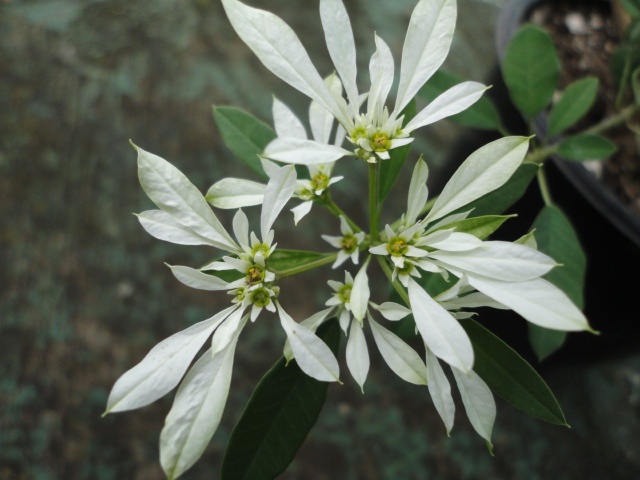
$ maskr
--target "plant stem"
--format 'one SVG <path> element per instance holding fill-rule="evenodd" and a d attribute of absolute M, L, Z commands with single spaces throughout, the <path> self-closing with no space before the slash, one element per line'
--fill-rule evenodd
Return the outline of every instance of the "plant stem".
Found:
<path fill-rule="evenodd" d="M 554 202 L 552 202 L 548 185 L 544 172 L 542 168 L 540 168 L 537 174 L 537 178 L 540 191 L 541 195 L 546 206 L 552 206 Z"/>
<path fill-rule="evenodd" d="M 340 216 L 344 217 L 346 221 L 355 233 L 363 231 L 360 227 L 354 222 L 339 208 L 337 204 L 334 203 L 330 196 L 327 195 L 323 203 L 327 209 L 328 209 L 337 216 L 340 217 Z"/>
<path fill-rule="evenodd" d="M 369 204 L 370 238 L 371 242 L 375 242 L 378 237 L 378 225 L 379 221 L 378 206 L 378 182 L 379 160 L 374 163 L 369 163 Z"/>
<path fill-rule="evenodd" d="M 337 253 L 333 253 L 331 254 L 327 254 L 321 258 L 310 262 L 283 270 L 275 272 L 277 278 L 282 278 L 290 276 L 323 266 L 330 263 L 334 262 L 337 256 Z"/>
<path fill-rule="evenodd" d="M 384 272 L 388 279 L 392 284 L 397 292 L 406 304 L 408 306 L 410 305 L 409 298 L 407 293 L 402 285 L 398 280 L 392 281 L 392 271 L 382 255 L 376 255 L 377 260 Z"/>

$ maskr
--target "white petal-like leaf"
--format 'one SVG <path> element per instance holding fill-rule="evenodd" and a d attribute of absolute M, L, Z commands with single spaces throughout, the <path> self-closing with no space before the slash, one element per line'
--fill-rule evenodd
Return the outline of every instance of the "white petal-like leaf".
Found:
<path fill-rule="evenodd" d="M 483 242 L 487 248 L 480 248 L 464 251 L 437 251 L 428 256 L 453 267 L 457 270 L 465 272 L 470 272 L 487 277 L 505 281 L 522 281 L 537 278 L 549 272 L 556 264 L 550 257 L 538 251 L 522 245 L 500 241 Z"/>
<path fill-rule="evenodd" d="M 451 386 L 436 356 L 426 346 L 426 355 L 427 375 L 429 392 L 435 407 L 444 423 L 448 436 L 453 427 L 455 412 L 455 405 L 451 393 Z"/>
<path fill-rule="evenodd" d="M 162 467 L 169 480 L 175 479 L 191 467 L 200 457 L 208 445 L 219 424 L 227 400 L 231 377 L 237 337 L 228 348 L 213 356 L 211 350 L 205 352 L 188 373 L 177 392 L 172 408 L 167 416 L 160 438 L 160 459 Z"/>
<path fill-rule="evenodd" d="M 236 309 L 235 305 L 221 312 L 209 319 L 198 323 L 182 331 L 175 334 L 156 345 L 141 362 L 121 376 L 115 384 L 109 396 L 106 413 L 129 410 L 142 407 L 151 403 L 166 394 L 177 385 L 200 348 L 209 337 L 214 329 Z"/>
<path fill-rule="evenodd" d="M 295 225 L 310 212 L 313 205 L 313 201 L 306 201 L 291 209 L 294 215 L 294 221 Z"/>
<path fill-rule="evenodd" d="M 148 196 L 158 207 L 172 216 L 174 220 L 199 234 L 211 240 L 212 245 L 231 252 L 239 252 L 238 247 L 219 221 L 200 192 L 178 169 L 165 160 L 136 146 L 138 154 L 138 174 L 141 185 Z"/>
<path fill-rule="evenodd" d="M 249 246 L 249 222 L 247 217 L 245 213 L 241 209 L 240 208 L 234 216 L 233 221 L 233 230 L 237 240 L 241 246 Z"/>
<path fill-rule="evenodd" d="M 451 232 L 443 241 L 424 243 L 433 248 L 444 251 L 457 252 L 467 251 L 482 248 L 487 249 L 487 243 L 470 234 L 459 232 Z"/>
<path fill-rule="evenodd" d="M 500 303 L 508 307 L 532 323 L 545 328 L 564 331 L 570 331 L 591 330 L 584 315 L 569 299 L 561 290 L 542 278 L 519 282 L 507 282 L 474 275 L 468 275 L 469 284 L 481 292 Z"/>
<path fill-rule="evenodd" d="M 274 121 L 274 127 L 278 136 L 282 136 L 303 139 L 307 139 L 307 133 L 305 127 L 295 114 L 290 110 L 288 106 L 281 101 L 274 97 L 273 101 L 272 110 Z"/>
<path fill-rule="evenodd" d="M 316 101 L 312 101 L 309 108 L 309 118 L 313 139 L 320 143 L 328 144 L 330 139 L 331 133 L 334 123 L 334 117 L 329 111 Z M 342 96 L 342 84 L 338 76 L 334 73 L 327 77 L 324 81 L 327 86 L 334 96 Z M 344 134 L 344 128 L 339 125 L 338 130 L 342 129 Z M 340 146 L 342 143 L 342 138 L 337 145 Z"/>
<path fill-rule="evenodd" d="M 451 365 L 465 371 L 469 371 L 473 368 L 474 354 L 471 342 L 465 331 L 455 318 L 434 300 L 429 295 L 423 288 L 412 279 L 409 279 L 408 291 L 412 310 L 417 327 L 427 346 L 435 355 Z"/>
<path fill-rule="evenodd" d="M 161 240 L 183 245 L 206 245 L 217 246 L 217 243 L 212 241 L 207 238 L 200 235 L 194 231 L 176 221 L 173 217 L 163 210 L 149 210 L 136 215 L 143 228 L 152 236 Z"/>
<path fill-rule="evenodd" d="M 485 85 L 475 82 L 463 82 L 447 90 L 440 95 L 414 117 L 403 129 L 404 132 L 409 133 L 419 128 L 436 122 L 442 119 L 456 114 L 465 110 L 479 100 L 487 88 Z"/>
<path fill-rule="evenodd" d="M 265 184 L 238 178 L 224 178 L 210 187 L 205 198 L 211 204 L 215 207 L 222 209 L 233 209 L 262 204 L 266 188 Z"/>
<path fill-rule="evenodd" d="M 275 220 L 293 194 L 296 186 L 297 177 L 295 167 L 291 166 L 285 166 L 272 176 L 267 185 L 261 215 L 261 233 L 263 241 L 266 238 Z"/>
<path fill-rule="evenodd" d="M 374 321 L 369 314 L 368 317 L 376 344 L 385 361 L 392 370 L 401 378 L 410 383 L 421 385 L 427 385 L 427 369 L 420 357 L 416 352 L 397 336 Z"/>
<path fill-rule="evenodd" d="M 267 145 L 263 153 L 264 156 L 283 163 L 309 165 L 316 164 L 329 163 L 337 160 L 346 155 L 352 155 L 352 152 L 336 146 L 317 142 L 313 140 L 302 140 L 289 137 L 281 137 L 273 140 Z"/>
<path fill-rule="evenodd" d="M 372 55 L 370 62 L 369 69 L 371 84 L 371 88 L 367 102 L 367 112 L 374 114 L 382 110 L 386 101 L 394 79 L 394 61 L 390 50 L 386 43 L 379 37 L 375 35 L 376 52 Z"/>
<path fill-rule="evenodd" d="M 394 110 L 397 115 L 411 100 L 424 84 L 443 63 L 448 53 L 453 36 L 457 13 L 456 0 L 421 0 L 417 5 L 412 13 L 403 48 L 400 77 L 396 105 Z"/>
<path fill-rule="evenodd" d="M 298 365 L 304 373 L 320 381 L 339 381 L 339 365 L 334 355 L 330 349 L 323 341 L 307 328 L 298 324 L 278 305 L 278 311 L 282 326 L 287 336 L 292 351 Z"/>
<path fill-rule="evenodd" d="M 364 386 L 370 365 L 369 355 L 365 338 L 361 324 L 357 321 L 352 321 L 346 349 L 346 357 L 347 365 L 351 374 L 363 391 Z"/>
<path fill-rule="evenodd" d="M 529 139 L 525 137 L 511 137 L 503 138 L 490 143 L 479 149 L 468 157 L 449 180 L 432 209 L 424 221 L 432 221 L 442 217 L 488 193 L 502 186 L 511 176 L 522 162 L 528 150 Z"/>
<path fill-rule="evenodd" d="M 466 373 L 460 372 L 456 368 L 452 368 L 453 374 L 460 392 L 464 407 L 471 424 L 479 435 L 486 440 L 491 449 L 491 435 L 496 415 L 496 404 L 492 392 L 483 380 L 473 371 Z"/>
<path fill-rule="evenodd" d="M 392 321 L 396 321 L 400 320 L 408 315 L 412 313 L 411 310 L 399 304 L 392 302 L 386 302 L 380 305 L 377 305 L 370 303 L 374 309 L 380 312 L 385 319 Z"/>
<path fill-rule="evenodd" d="M 184 266 L 174 266 L 166 264 L 168 265 L 176 279 L 177 279 L 182 283 L 192 288 L 197 289 L 211 291 L 229 290 L 227 282 L 215 276 L 206 274 L 199 270 Z"/>
<path fill-rule="evenodd" d="M 300 322 L 300 326 L 301 325 L 309 329 L 310 331 L 315 332 L 317 329 L 324 321 L 331 312 L 335 309 L 331 306 L 330 308 L 323 310 L 312 315 L 306 319 Z M 283 354 L 286 359 L 287 363 L 292 360 L 294 356 L 287 338 L 283 350 Z"/>
<path fill-rule="evenodd" d="M 369 262 L 367 260 L 360 269 L 354 280 L 350 298 L 351 311 L 354 316 L 359 322 L 363 321 L 368 305 L 370 295 L 370 291 L 368 281 L 367 270 Z"/>

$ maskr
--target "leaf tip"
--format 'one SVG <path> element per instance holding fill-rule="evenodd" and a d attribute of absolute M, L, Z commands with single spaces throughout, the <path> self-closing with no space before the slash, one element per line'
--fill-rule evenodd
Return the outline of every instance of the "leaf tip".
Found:
<path fill-rule="evenodd" d="M 493 458 L 495 455 L 493 451 L 493 444 L 488 440 L 486 440 L 486 445 L 488 449 L 489 453 Z"/>
<path fill-rule="evenodd" d="M 135 145 L 131 139 L 129 139 L 129 142 L 132 147 L 138 152 L 139 150 L 139 148 Z"/>

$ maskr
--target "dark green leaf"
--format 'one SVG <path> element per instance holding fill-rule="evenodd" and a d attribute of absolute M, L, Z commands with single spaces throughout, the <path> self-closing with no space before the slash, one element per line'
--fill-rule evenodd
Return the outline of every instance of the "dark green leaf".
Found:
<path fill-rule="evenodd" d="M 487 384 L 495 393 L 516 407 L 533 416 L 557 425 L 567 425 L 564 415 L 553 394 L 544 381 L 531 366 L 512 349 L 492 333 L 473 320 L 468 319 L 459 321 L 473 342 L 475 356 L 474 370 Z"/>
<path fill-rule="evenodd" d="M 325 400 L 328 384 L 309 377 L 300 370 L 295 361 L 291 361 L 287 367 L 283 356 L 263 378 L 254 391 L 238 423 L 232 432 L 223 461 L 221 476 L 222 480 L 271 480 L 284 471 L 291 462 L 300 446 L 317 420 Z M 340 338 L 340 329 L 337 320 L 332 320 L 320 326 L 316 333 L 329 345 L 335 354 L 338 349 Z"/>
<path fill-rule="evenodd" d="M 411 148 L 411 143 L 404 146 L 395 148 L 389 151 L 390 159 L 381 161 L 380 167 L 379 188 L 379 200 L 381 204 L 384 201 L 396 180 Z M 404 109 L 400 114 L 404 116 L 403 125 L 406 125 L 416 114 L 416 107 L 415 100 L 412 100 Z"/>
<path fill-rule="evenodd" d="M 522 197 L 531 181 L 537 174 L 539 167 L 531 163 L 524 163 L 518 167 L 516 171 L 508 181 L 501 187 L 460 208 L 453 213 L 465 212 L 473 209 L 470 215 L 474 217 L 478 216 L 493 215 L 498 215 L 503 213 L 518 200 Z"/>
<path fill-rule="evenodd" d="M 276 133 L 267 125 L 243 110 L 233 107 L 214 107 L 213 112 L 215 121 L 220 131 L 223 141 L 234 154 L 251 169 L 263 178 L 268 178 L 264 172 L 258 155 L 262 152 L 268 143 L 276 137 Z"/>
<path fill-rule="evenodd" d="M 492 102 L 486 96 L 482 96 L 477 102 L 467 109 L 460 113 L 446 118 L 453 122 L 467 127 L 492 130 L 500 130 L 501 126 L 500 116 Z M 440 71 L 437 71 L 419 91 L 417 95 L 429 102 L 433 101 L 435 98 L 450 88 L 462 82 L 462 79 L 454 75 Z"/>
<path fill-rule="evenodd" d="M 560 144 L 558 150 L 558 154 L 563 158 L 567 160 L 578 161 L 602 159 L 606 158 L 613 154 L 617 149 L 615 144 L 609 140 L 599 135 L 593 135 L 589 134 L 572 137 L 563 140 Z"/>
<path fill-rule="evenodd" d="M 525 116 L 531 118 L 543 111 L 550 102 L 557 86 L 560 69 L 560 65 L 553 42 L 548 34 L 540 28 L 530 25 L 521 28 L 512 38 L 507 47 L 502 66 L 503 76 L 513 103 Z"/>
<path fill-rule="evenodd" d="M 276 249 L 268 258 L 268 267 L 278 271 L 282 271 L 284 270 L 324 259 L 331 259 L 326 261 L 329 263 L 335 259 L 335 256 L 331 254 L 324 254 L 306 251 L 286 250 Z"/>
<path fill-rule="evenodd" d="M 547 136 L 551 137 L 565 130 L 573 125 L 583 117 L 590 109 L 595 101 L 599 83 L 598 79 L 594 77 L 589 77 L 577 81 L 568 86 L 563 93 L 561 98 L 553 107 L 549 115 L 548 130 Z"/>
<path fill-rule="evenodd" d="M 562 290 L 579 308 L 583 308 L 583 297 L 584 279 L 586 267 L 586 258 L 573 227 L 561 210 L 554 206 L 545 206 L 538 215 L 533 224 L 538 250 L 548 255 L 562 265 L 555 268 L 545 276 L 547 280 Z M 566 336 L 566 332 L 545 329 L 531 324 L 529 330 L 529 339 L 534 351 L 540 360 L 551 354 L 562 345 Z"/>
<path fill-rule="evenodd" d="M 636 105 L 640 105 L 640 67 L 639 67 L 633 72 L 632 77 L 632 88 L 634 96 L 634 101 Z"/>
<path fill-rule="evenodd" d="M 633 17 L 640 17 L 640 0 L 619 0 L 624 9 Z"/>
<path fill-rule="evenodd" d="M 506 216 L 490 215 L 491 216 L 472 217 L 459 221 L 447 224 L 439 229 L 448 229 L 455 228 L 457 232 L 467 233 L 475 236 L 480 239 L 484 239 L 498 229 L 510 216 Z"/>

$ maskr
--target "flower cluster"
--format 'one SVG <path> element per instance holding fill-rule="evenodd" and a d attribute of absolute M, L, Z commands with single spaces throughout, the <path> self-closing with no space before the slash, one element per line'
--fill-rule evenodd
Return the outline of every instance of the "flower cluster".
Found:
<path fill-rule="evenodd" d="M 229 308 L 170 337 L 154 347 L 142 361 L 119 378 L 109 396 L 107 413 L 147 406 L 181 383 L 161 435 L 161 464 L 170 479 L 179 476 L 199 458 L 218 426 L 228 393 L 235 349 L 242 330 L 265 310 L 277 315 L 287 338 L 283 353 L 288 361 L 294 359 L 304 373 L 322 382 L 340 381 L 339 363 L 331 350 L 315 333 L 321 324 L 336 318 L 347 339 L 345 365 L 363 392 L 370 366 L 369 336 L 391 370 L 407 382 L 427 386 L 448 433 L 453 427 L 455 406 L 442 362 L 450 367 L 472 426 L 489 444 L 496 411 L 491 389 L 474 369 L 474 350 L 471 337 L 459 321 L 473 317 L 476 307 L 509 308 L 537 326 L 562 331 L 590 330 L 585 317 L 563 292 L 542 277 L 557 265 L 550 257 L 538 251 L 531 234 L 515 243 L 486 240 L 508 217 L 497 215 L 473 216 L 474 202 L 503 186 L 523 162 L 530 139 L 523 137 L 506 137 L 482 147 L 465 160 L 434 202 L 429 200 L 427 163 L 421 158 L 414 165 L 405 209 L 396 222 L 379 229 L 378 174 L 381 162 L 391 162 L 390 150 L 411 142 L 414 130 L 468 108 L 482 96 L 486 86 L 468 81 L 447 90 L 411 119 L 405 117 L 404 108 L 444 61 L 452 39 L 456 15 L 456 0 L 420 0 L 412 14 L 403 49 L 398 90 L 392 111 L 385 105 L 394 79 L 394 60 L 386 43 L 375 35 L 376 50 L 369 63 L 370 86 L 366 94 L 359 93 L 356 81 L 356 51 L 349 18 L 341 0 L 320 0 L 320 14 L 329 51 L 337 73 L 322 79 L 293 31 L 275 15 L 232 0 L 221 1 L 235 31 L 271 72 L 311 98 L 308 121 L 313 135 L 283 102 L 273 100 L 275 139 L 265 144 L 261 157 L 266 183 L 237 178 L 219 179 L 204 196 L 180 171 L 166 161 L 137 147 L 140 185 L 158 208 L 137 215 L 145 230 L 158 239 L 184 245 L 207 245 L 228 253 L 203 267 L 170 266 L 172 273 L 181 283 L 196 289 L 227 292 L 232 298 Z M 296 225 L 316 203 L 329 209 L 339 220 L 340 235 L 321 235 L 335 250 L 284 268 L 278 264 L 279 255 L 295 260 L 301 256 L 277 249 L 272 225 L 292 197 L 303 201 L 292 209 Z M 300 322 L 293 321 L 280 304 L 289 297 L 278 284 L 282 278 L 331 263 L 345 281 L 328 280 L 334 294 L 327 294 L 326 308 Z M 368 234 L 333 202 L 330 187 L 344 177 L 333 175 L 337 159 L 352 156 L 369 164 L 370 226 Z M 373 303 L 369 284 L 369 274 L 377 263 L 401 302 Z M 424 347 L 422 356 L 383 322 L 412 321 Z M 210 208 L 237 209 L 230 235 Z M 261 205 L 259 236 L 253 232 L 242 208 Z M 427 279 L 440 278 L 448 284 L 447 290 L 431 295 Z M 212 346 L 189 368 L 191 362 L 210 336 Z M 293 164 L 307 165 L 308 178 L 299 179 Z M 348 269 L 357 264 L 355 276 Z"/>

